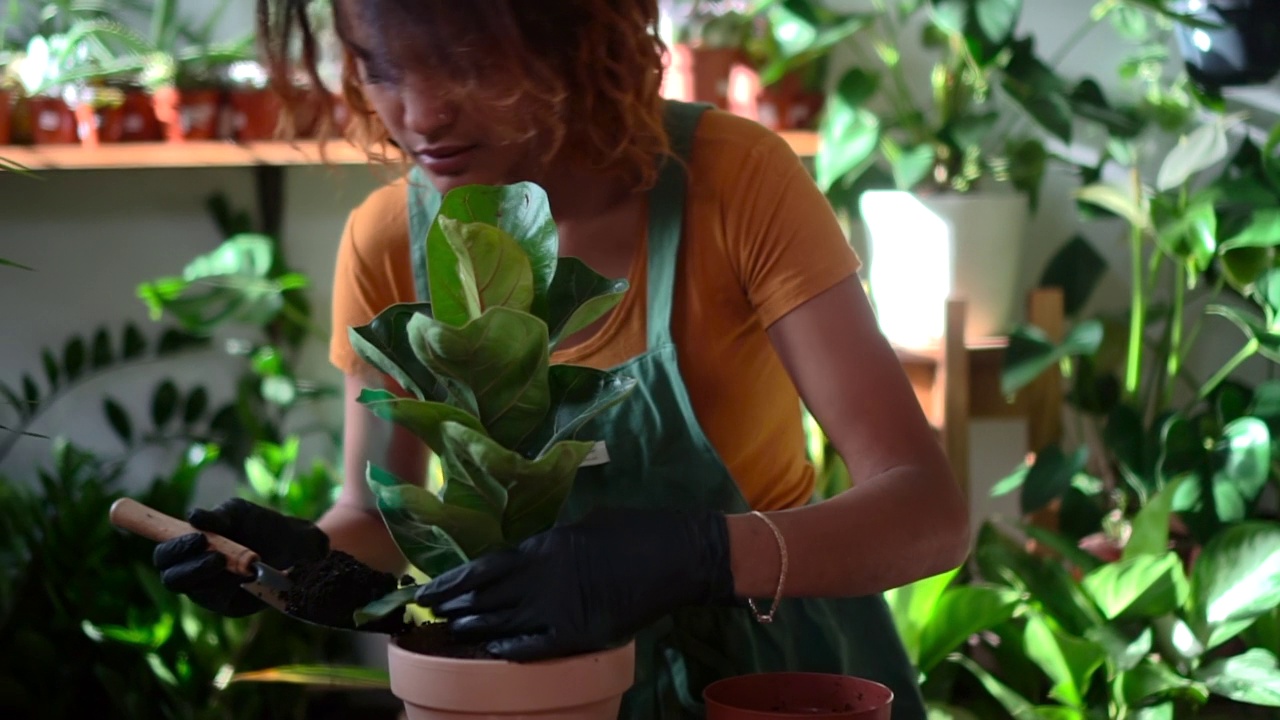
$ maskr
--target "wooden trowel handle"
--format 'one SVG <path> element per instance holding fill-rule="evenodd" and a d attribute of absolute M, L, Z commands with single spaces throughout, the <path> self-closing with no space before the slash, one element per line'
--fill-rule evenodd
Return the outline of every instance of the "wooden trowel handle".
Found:
<path fill-rule="evenodd" d="M 121 498 L 113 503 L 109 513 L 110 521 L 116 526 L 157 542 L 162 542 L 187 534 L 201 532 L 185 521 L 166 515 L 130 498 Z M 227 560 L 227 568 L 233 572 L 248 576 L 256 575 L 252 565 L 260 559 L 256 552 L 225 537 L 211 533 L 205 533 L 211 549 L 224 555 Z"/>

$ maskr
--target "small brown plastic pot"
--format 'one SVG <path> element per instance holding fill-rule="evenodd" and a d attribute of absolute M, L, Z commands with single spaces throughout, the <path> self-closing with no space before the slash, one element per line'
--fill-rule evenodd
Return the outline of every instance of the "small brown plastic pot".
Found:
<path fill-rule="evenodd" d="M 780 672 L 736 676 L 712 683 L 703 691 L 707 720 L 775 720 L 779 719 L 821 717 L 845 720 L 891 720 L 893 693 L 887 686 L 862 678 L 830 674 L 790 672 Z"/>
<path fill-rule="evenodd" d="M 10 94 L 5 89 L 0 89 L 0 145 L 8 144 L 11 139 L 12 116 L 13 114 L 13 99 Z"/>
<path fill-rule="evenodd" d="M 31 133 L 33 142 L 38 145 L 57 144 L 74 144 L 79 142 L 78 125 L 75 111 L 61 98 L 46 96 L 36 96 L 29 99 L 31 119 Z"/>

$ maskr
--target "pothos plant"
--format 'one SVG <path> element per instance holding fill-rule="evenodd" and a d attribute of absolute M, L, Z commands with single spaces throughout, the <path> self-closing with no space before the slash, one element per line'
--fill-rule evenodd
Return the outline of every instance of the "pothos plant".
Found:
<path fill-rule="evenodd" d="M 383 389 L 364 389 L 358 401 L 375 415 L 412 431 L 440 459 L 445 483 L 438 493 L 424 487 L 420 478 L 399 478 L 371 463 L 366 478 L 394 540 L 414 567 L 430 577 L 493 551 L 513 545 L 555 524 L 576 474 L 596 443 L 580 434 L 595 416 L 626 398 L 637 381 L 617 373 L 550 361 L 557 346 L 613 309 L 628 287 L 626 280 L 605 279 L 576 257 L 558 257 L 558 235 L 544 191 L 532 183 L 504 186 L 464 186 L 446 194 L 426 239 L 430 301 L 392 305 L 367 325 L 349 329 L 350 339 L 359 356 L 397 382 L 408 393 L 404 397 Z M 357 613 L 357 624 L 393 611 L 411 599 L 414 587 L 402 588 Z"/>

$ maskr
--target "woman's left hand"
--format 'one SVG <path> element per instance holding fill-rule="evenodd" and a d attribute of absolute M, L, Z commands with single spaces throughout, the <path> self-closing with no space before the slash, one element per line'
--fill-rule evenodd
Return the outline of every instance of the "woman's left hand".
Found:
<path fill-rule="evenodd" d="M 449 623 L 450 629 L 461 638 L 484 642 L 493 655 L 515 661 L 529 661 L 594 651 L 626 639 L 650 623 L 681 607 L 700 604 L 727 604 L 735 602 L 725 517 L 720 513 L 655 510 L 617 509 L 597 511 L 578 523 L 557 527 L 530 538 L 514 549 L 495 552 L 439 576 L 420 590 L 415 600 Z"/>

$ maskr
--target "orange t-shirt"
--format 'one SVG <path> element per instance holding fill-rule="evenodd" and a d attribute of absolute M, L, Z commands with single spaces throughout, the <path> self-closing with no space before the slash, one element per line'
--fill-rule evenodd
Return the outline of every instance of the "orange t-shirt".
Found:
<path fill-rule="evenodd" d="M 798 506 L 810 500 L 815 474 L 806 454 L 798 393 L 768 338 L 766 328 L 800 304 L 855 274 L 860 265 L 830 206 L 795 153 L 780 137 L 752 121 L 714 109 L 704 114 L 697 131 L 691 160 L 684 233 L 681 243 L 672 328 L 681 370 L 700 424 L 753 509 L 770 510 Z M 344 372 L 354 373 L 363 362 L 349 346 L 347 327 L 365 324 L 392 303 L 416 301 L 409 247 L 406 180 L 401 179 L 373 192 L 350 216 L 338 251 L 334 287 L 331 362 Z M 630 290 L 594 337 L 554 355 L 553 360 L 607 369 L 643 353 L 646 347 L 646 247 L 641 244 L 629 275 Z"/>

